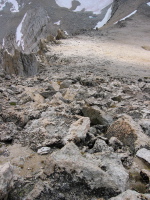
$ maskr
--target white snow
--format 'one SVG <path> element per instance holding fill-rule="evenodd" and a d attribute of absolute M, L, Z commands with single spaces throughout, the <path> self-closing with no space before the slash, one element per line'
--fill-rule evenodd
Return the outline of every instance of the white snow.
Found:
<path fill-rule="evenodd" d="M 59 20 L 59 21 L 54 23 L 54 24 L 59 25 L 60 25 L 61 20 Z"/>
<path fill-rule="evenodd" d="M 122 21 L 128 18 L 133 15 L 138 11 L 136 10 L 134 11 L 127 16 L 121 19 L 120 21 Z"/>
<path fill-rule="evenodd" d="M 110 19 L 112 11 L 112 7 L 110 7 L 107 11 L 106 15 L 105 16 L 102 21 L 98 22 L 94 29 L 99 28 L 100 28 L 107 23 L 108 20 Z"/>
<path fill-rule="evenodd" d="M 72 7 L 72 0 L 55 0 L 57 4 L 61 7 L 65 7 L 69 9 Z"/>
<path fill-rule="evenodd" d="M 80 3 L 79 7 L 78 5 L 77 8 L 73 11 L 77 12 L 75 11 L 80 11 L 84 10 L 87 11 L 91 11 L 95 14 L 100 14 L 102 9 L 103 9 L 108 6 L 114 1 L 112 0 L 78 0 Z M 72 7 L 72 1 L 74 0 L 55 0 L 57 4 L 61 7 L 65 7 L 69 9 Z"/>
<path fill-rule="evenodd" d="M 68 35 L 70 35 L 66 32 L 68 31 L 64 31 L 65 34 Z"/>
<path fill-rule="evenodd" d="M 150 6 L 150 2 L 148 2 L 147 5 Z"/>
<path fill-rule="evenodd" d="M 23 35 L 21 31 L 22 29 L 22 25 L 27 15 L 27 13 L 26 13 L 23 18 L 21 22 L 17 28 L 16 35 L 16 41 L 17 45 L 22 47 L 23 51 L 24 50 L 24 46 Z"/>
<path fill-rule="evenodd" d="M 138 11 L 136 10 L 134 11 L 127 16 L 123 18 L 120 20 L 119 21 L 122 21 L 128 18 L 133 15 Z M 117 22 L 113 23 L 116 24 L 119 22 L 117 20 Z"/>
<path fill-rule="evenodd" d="M 19 12 L 19 6 L 17 1 L 15 0 L 0 0 L 0 11 L 3 10 L 6 5 L 6 3 L 11 3 L 12 5 L 11 9 L 9 10 L 12 12 Z"/>
<path fill-rule="evenodd" d="M 8 49 L 5 49 L 6 52 L 10 55 L 12 54 L 10 53 L 9 53 Z"/>

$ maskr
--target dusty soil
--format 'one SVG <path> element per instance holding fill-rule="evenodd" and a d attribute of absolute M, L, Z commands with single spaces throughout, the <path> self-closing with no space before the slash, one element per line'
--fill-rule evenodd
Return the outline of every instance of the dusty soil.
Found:
<path fill-rule="evenodd" d="M 149 30 L 150 24 L 146 17 L 142 17 L 137 15 L 133 17 L 134 20 L 130 19 L 120 22 L 113 27 L 107 29 L 96 31 L 88 32 L 82 35 L 78 35 L 73 38 L 69 38 L 65 40 L 62 40 L 60 45 L 53 46 L 49 47 L 51 51 L 46 54 L 50 55 L 54 55 L 58 57 L 62 60 L 67 60 L 71 65 L 80 66 L 88 66 L 95 67 L 103 69 L 107 71 L 114 76 L 123 76 L 146 77 L 150 77 L 150 52 L 148 47 L 150 47 L 149 39 Z"/>

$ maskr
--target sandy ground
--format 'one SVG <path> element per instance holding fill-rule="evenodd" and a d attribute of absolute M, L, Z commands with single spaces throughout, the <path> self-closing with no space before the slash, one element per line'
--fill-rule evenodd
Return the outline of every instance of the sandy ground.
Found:
<path fill-rule="evenodd" d="M 50 46 L 50 54 L 57 55 L 61 60 L 66 59 L 70 61 L 71 65 L 78 66 L 84 66 L 89 65 L 107 70 L 110 74 L 115 75 L 125 76 L 146 77 L 150 77 L 150 37 L 149 33 L 150 29 L 150 22 L 148 22 L 147 18 L 143 18 L 136 16 L 134 20 L 127 20 L 123 22 L 125 27 L 121 27 L 117 25 L 109 29 L 97 31 L 87 34 L 83 35 L 79 35 L 73 38 L 69 38 L 65 40 L 61 40 L 61 44 L 54 46 Z"/>

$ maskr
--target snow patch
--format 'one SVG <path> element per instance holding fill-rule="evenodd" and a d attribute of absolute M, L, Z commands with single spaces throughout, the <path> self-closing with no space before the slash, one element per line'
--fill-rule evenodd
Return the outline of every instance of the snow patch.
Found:
<path fill-rule="evenodd" d="M 150 2 L 148 2 L 147 5 L 150 6 Z"/>
<path fill-rule="evenodd" d="M 138 11 L 136 10 L 134 11 L 127 16 L 123 18 L 120 20 L 119 21 L 122 21 L 128 18 L 133 15 Z M 117 20 L 117 22 L 113 23 L 116 24 L 119 22 Z"/>
<path fill-rule="evenodd" d="M 61 7 L 65 7 L 69 9 L 72 7 L 72 0 L 56 0 L 56 3 Z"/>
<path fill-rule="evenodd" d="M 113 0 L 93 0 L 95 1 L 91 0 L 78 0 L 80 4 L 81 5 L 77 6 L 78 7 L 74 10 L 75 12 L 84 10 L 85 11 L 91 11 L 95 14 L 100 14 L 102 10 L 103 9 L 108 6 L 112 3 L 113 3 Z M 61 7 L 65 7 L 69 9 L 72 7 L 72 1 L 74 0 L 55 0 L 57 4 Z"/>
<path fill-rule="evenodd" d="M 9 10 L 12 12 L 19 12 L 19 6 L 17 1 L 15 0 L 0 0 L 0 11 L 3 10 L 7 3 L 11 3 L 12 5 L 11 9 Z"/>
<path fill-rule="evenodd" d="M 112 11 L 112 7 L 110 7 L 107 11 L 106 15 L 105 16 L 102 21 L 98 22 L 94 29 L 99 28 L 100 28 L 106 24 L 110 18 L 111 16 Z"/>
<path fill-rule="evenodd" d="M 59 25 L 60 25 L 61 20 L 59 20 L 59 21 L 54 23 L 54 24 Z"/>
<path fill-rule="evenodd" d="M 70 35 L 66 32 L 68 31 L 64 31 L 65 34 L 68 35 Z"/>
<path fill-rule="evenodd" d="M 23 18 L 21 22 L 17 28 L 16 35 L 16 41 L 17 45 L 22 47 L 23 51 L 24 50 L 24 46 L 23 35 L 21 31 L 22 29 L 22 25 L 27 15 L 27 13 L 26 13 Z"/>

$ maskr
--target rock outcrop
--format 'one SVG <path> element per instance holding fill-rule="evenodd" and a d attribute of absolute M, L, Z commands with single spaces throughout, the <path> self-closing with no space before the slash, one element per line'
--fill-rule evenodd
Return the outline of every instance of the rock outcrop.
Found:
<path fill-rule="evenodd" d="M 2 54 L 3 54 L 2 65 L 5 72 L 9 74 L 13 74 L 23 76 L 32 76 L 36 74 L 39 70 L 39 65 L 40 65 L 36 58 L 35 54 L 31 53 L 32 54 L 27 54 L 23 53 L 16 49 L 15 51 L 14 49 L 14 54 L 9 53 L 8 50 L 4 50 Z"/>

